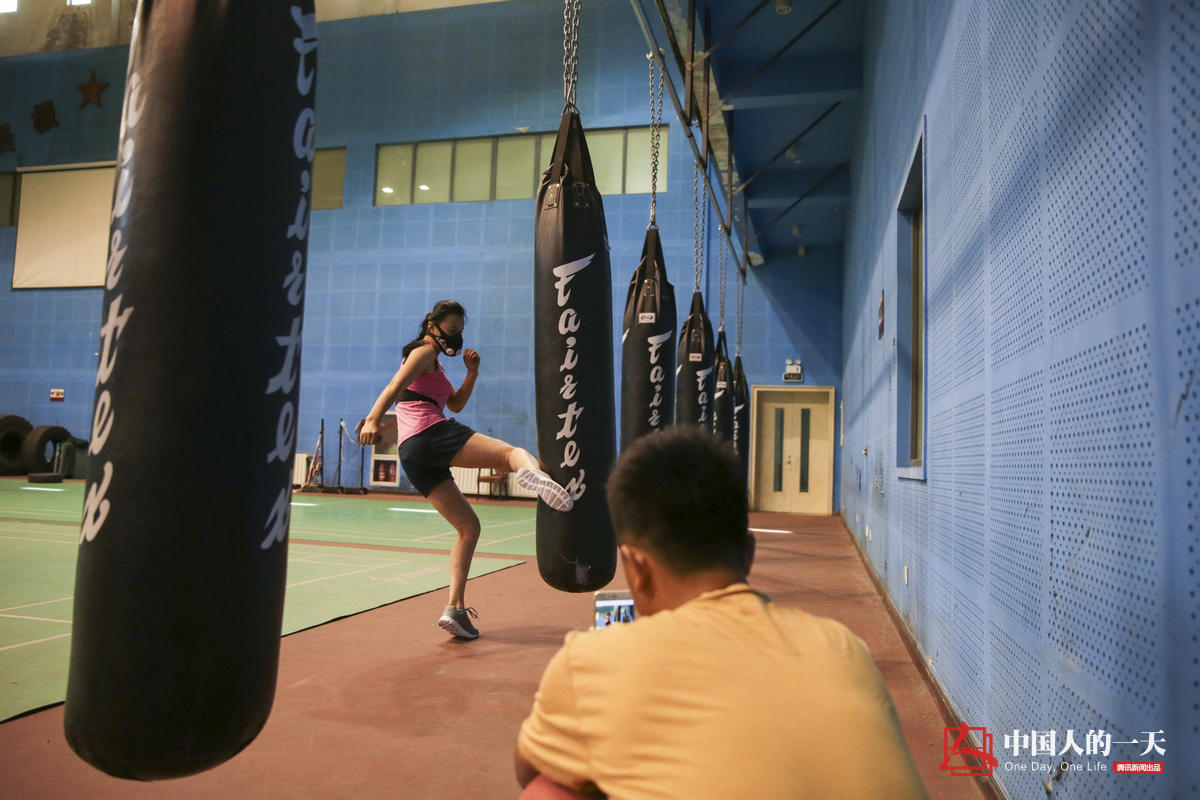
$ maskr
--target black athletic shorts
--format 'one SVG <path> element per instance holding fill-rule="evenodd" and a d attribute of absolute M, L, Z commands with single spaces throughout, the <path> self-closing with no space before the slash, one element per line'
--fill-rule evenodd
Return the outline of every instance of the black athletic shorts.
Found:
<path fill-rule="evenodd" d="M 423 496 L 428 497 L 434 488 L 452 476 L 448 465 L 474 433 L 472 429 L 450 418 L 437 423 L 405 440 L 399 445 L 398 454 L 402 468 L 412 484 Z"/>

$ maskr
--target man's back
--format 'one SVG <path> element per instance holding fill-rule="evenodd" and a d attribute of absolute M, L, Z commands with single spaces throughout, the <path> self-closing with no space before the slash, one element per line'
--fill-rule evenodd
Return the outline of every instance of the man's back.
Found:
<path fill-rule="evenodd" d="M 530 717 L 523 726 L 518 743 L 522 755 L 550 780 L 577 788 L 588 779 L 613 798 L 755 798 L 917 798 L 926 797 L 904 744 L 888 692 L 864 644 L 838 622 L 775 606 L 745 584 L 736 584 L 626 625 L 571 635 L 547 668 Z"/>

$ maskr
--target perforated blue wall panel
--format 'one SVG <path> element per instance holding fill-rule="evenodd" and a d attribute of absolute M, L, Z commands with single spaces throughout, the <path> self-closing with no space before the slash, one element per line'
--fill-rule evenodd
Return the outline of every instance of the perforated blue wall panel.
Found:
<path fill-rule="evenodd" d="M 1059 750 L 1069 728 L 1081 746 L 1089 729 L 1113 734 L 1111 760 L 1144 760 L 1146 731 L 1164 731 L 1166 775 L 1133 777 L 1069 771 L 1053 782 L 1054 798 L 1200 797 L 1200 561 L 1200 91 L 1200 6 L 1197 2 L 1117 0 L 990 0 L 882 2 L 870 6 L 863 128 L 856 150 L 844 283 L 845 446 L 842 479 L 845 517 L 958 714 L 994 734 L 1002 788 L 1013 797 L 1045 797 L 1046 775 L 1003 770 L 1005 761 L 1030 761 L 1002 752 L 1005 733 L 1056 730 Z M 895 297 L 897 200 L 921 131 L 926 135 L 926 480 L 901 479 L 887 461 L 881 477 L 873 455 L 895 445 L 895 306 L 889 304 L 884 340 L 868 335 L 880 289 Z M 1068 752 L 1076 764 L 1098 759 Z"/>

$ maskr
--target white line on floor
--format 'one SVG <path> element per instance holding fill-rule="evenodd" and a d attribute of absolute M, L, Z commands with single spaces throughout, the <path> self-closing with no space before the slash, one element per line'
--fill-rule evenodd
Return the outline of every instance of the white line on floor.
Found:
<path fill-rule="evenodd" d="M 789 534 L 794 533 L 794 531 L 777 529 L 755 528 L 748 528 L 752 532 L 776 533 Z"/>
<path fill-rule="evenodd" d="M 31 641 L 0 647 L 0 651 L 4 651 L 53 640 L 72 636 L 69 632 Z"/>
<path fill-rule="evenodd" d="M 434 514 L 439 513 L 433 509 L 401 508 L 403 507 L 389 507 L 388 511 L 396 511 L 412 513 L 421 513 Z"/>
<path fill-rule="evenodd" d="M 480 545 L 492 545 L 516 539 L 527 537 L 535 534 L 535 531 L 530 531 L 528 532 L 509 537 L 498 539 L 481 540 Z"/>
<path fill-rule="evenodd" d="M 63 492 L 67 490 L 60 488 L 38 487 L 27 486 L 25 487 L 21 487 L 22 490 L 32 491 L 55 492 Z"/>
<path fill-rule="evenodd" d="M 70 540 L 65 541 L 50 539 L 39 539 L 23 537 L 5 536 L 0 536 L 0 539 L 4 539 L 22 541 L 26 541 L 61 544 L 76 545 L 74 537 Z"/>
<path fill-rule="evenodd" d="M 374 566 L 354 571 L 316 578 L 286 585 L 288 589 L 304 585 L 331 579 L 348 576 L 383 568 L 394 566 L 395 562 L 388 562 Z"/>
<path fill-rule="evenodd" d="M 34 621 L 53 622 L 71 625 L 71 620 L 64 620 L 31 616 L 0 613 L 0 618 L 5 618 L 29 620 Z"/>
<path fill-rule="evenodd" d="M 5 608 L 0 609 L 0 612 L 6 612 L 26 608 L 71 600 L 73 600 L 73 596 L 66 597 L 52 600 L 41 601 Z"/>

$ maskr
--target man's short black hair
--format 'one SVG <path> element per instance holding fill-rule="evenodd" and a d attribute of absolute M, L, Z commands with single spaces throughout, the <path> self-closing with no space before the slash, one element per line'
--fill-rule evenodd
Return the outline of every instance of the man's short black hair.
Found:
<path fill-rule="evenodd" d="M 732 446 L 696 425 L 681 425 L 641 437 L 623 452 L 608 479 L 607 496 L 619 542 L 635 544 L 651 552 L 671 569 L 684 575 L 707 569 L 724 568 L 745 571 L 748 528 L 747 491 L 739 460 Z"/>

